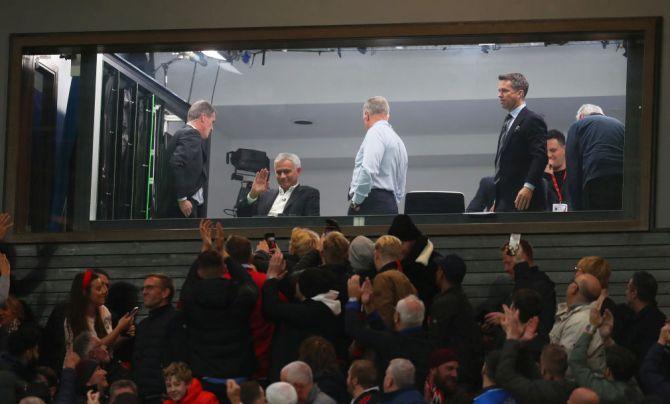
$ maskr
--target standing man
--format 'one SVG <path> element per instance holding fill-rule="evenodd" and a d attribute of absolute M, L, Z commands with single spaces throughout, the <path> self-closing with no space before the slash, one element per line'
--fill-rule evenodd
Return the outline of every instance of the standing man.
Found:
<path fill-rule="evenodd" d="M 546 204 L 545 195 L 542 191 L 542 176 L 547 163 L 546 140 L 547 130 L 546 125 L 542 117 L 526 108 L 525 99 L 528 92 L 529 85 L 525 77 L 520 73 L 510 73 L 498 76 L 498 97 L 502 108 L 508 111 L 501 129 L 495 161 L 495 173 L 496 195 L 494 210 L 500 212 L 506 212 L 530 210 L 539 211 L 544 210 Z"/>
<path fill-rule="evenodd" d="M 169 164 L 173 182 L 173 195 L 175 204 L 169 213 L 169 217 L 189 217 L 193 218 L 205 216 L 204 205 L 205 200 L 204 189 L 208 176 L 208 161 L 206 142 L 212 131 L 213 125 L 216 119 L 216 112 L 211 104 L 202 100 L 194 103 L 189 110 L 187 116 L 187 125 L 175 133 L 167 147 L 167 153 L 170 157 Z"/>
<path fill-rule="evenodd" d="M 404 197 L 408 159 L 404 143 L 389 124 L 390 112 L 387 100 L 381 96 L 375 96 L 365 102 L 363 108 L 363 123 L 367 132 L 355 158 L 355 165 L 349 192 L 350 204 L 347 215 L 397 214 L 399 201 Z"/>
<path fill-rule="evenodd" d="M 564 134 L 557 130 L 553 129 L 548 131 L 547 140 L 547 148 L 548 164 L 544 174 L 544 177 L 547 183 L 547 209 L 552 212 L 554 203 L 568 205 L 568 195 L 567 176 L 565 152 L 565 144 L 566 142 Z"/>
<path fill-rule="evenodd" d="M 257 172 L 251 190 L 247 195 L 246 199 L 237 206 L 237 217 L 260 216 L 320 216 L 320 195 L 317 189 L 299 183 L 299 178 L 302 171 L 301 162 L 298 156 L 292 153 L 279 153 L 274 161 L 275 172 L 279 189 L 270 189 L 268 183 L 269 171 L 264 168 Z"/>
<path fill-rule="evenodd" d="M 624 136 L 625 129 L 623 124 L 615 118 L 605 116 L 603 110 L 597 105 L 585 104 L 580 107 L 577 113 L 577 121 L 569 127 L 566 150 L 567 156 L 568 179 L 573 210 L 620 210 L 622 206 Z"/>
<path fill-rule="evenodd" d="M 183 330 L 180 326 L 178 314 L 171 302 L 175 291 L 172 279 L 163 274 L 149 274 L 144 281 L 142 289 L 142 297 L 145 308 L 149 310 L 147 317 L 138 324 L 133 353 L 133 378 L 138 387 L 140 396 L 144 403 L 161 403 L 165 388 L 162 369 L 179 358 L 176 357 L 178 351 L 183 349 Z"/>

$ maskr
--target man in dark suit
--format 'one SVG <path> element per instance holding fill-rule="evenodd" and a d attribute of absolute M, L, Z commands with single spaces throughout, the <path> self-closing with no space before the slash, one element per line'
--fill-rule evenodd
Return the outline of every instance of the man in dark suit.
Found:
<path fill-rule="evenodd" d="M 510 73 L 499 76 L 498 97 L 501 105 L 508 113 L 501 129 L 495 162 L 495 170 L 496 197 L 494 209 L 499 212 L 505 212 L 531 210 L 542 211 L 546 207 L 545 195 L 542 188 L 542 177 L 547 161 L 546 141 L 547 127 L 542 117 L 526 108 L 525 99 L 529 86 L 525 77 L 519 73 Z"/>
<path fill-rule="evenodd" d="M 598 105 L 586 104 L 581 106 L 577 113 L 577 121 L 571 125 L 568 131 L 568 137 L 566 149 L 569 188 L 573 210 L 620 210 L 622 205 L 624 137 L 625 127 L 619 120 L 604 115 L 603 111 Z"/>
<path fill-rule="evenodd" d="M 495 198 L 495 178 L 492 176 L 487 176 L 481 178 L 475 195 L 466 208 L 466 212 L 481 212 L 488 211 L 493 205 Z"/>
<path fill-rule="evenodd" d="M 168 217 L 201 217 L 205 215 L 204 208 L 205 198 L 204 189 L 208 176 L 208 161 L 206 142 L 212 130 L 216 117 L 216 112 L 210 103 L 203 101 L 197 101 L 190 108 L 187 115 L 187 125 L 174 134 L 167 147 L 167 155 L 169 155 L 169 165 L 172 176 L 172 188 L 174 200 L 174 204 L 168 213 Z"/>
<path fill-rule="evenodd" d="M 256 175 L 251 190 L 245 199 L 237 207 L 237 217 L 262 216 L 320 216 L 320 195 L 317 189 L 304 185 L 299 184 L 299 177 L 302 171 L 300 159 L 297 155 L 290 153 L 281 153 L 275 158 L 274 165 L 279 189 L 269 189 L 268 181 L 269 173 L 267 169 L 261 169 Z"/>

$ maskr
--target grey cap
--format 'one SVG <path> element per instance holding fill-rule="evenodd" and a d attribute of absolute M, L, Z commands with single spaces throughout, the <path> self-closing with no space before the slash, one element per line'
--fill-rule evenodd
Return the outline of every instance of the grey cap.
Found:
<path fill-rule="evenodd" d="M 364 236 L 357 236 L 351 241 L 349 249 L 349 261 L 354 272 L 357 273 L 374 269 L 374 243 L 368 238 Z"/>

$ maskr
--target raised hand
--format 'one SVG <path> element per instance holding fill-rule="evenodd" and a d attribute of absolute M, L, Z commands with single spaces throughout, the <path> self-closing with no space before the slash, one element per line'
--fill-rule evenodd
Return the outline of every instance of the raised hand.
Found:
<path fill-rule="evenodd" d="M 9 277 L 11 271 L 10 264 L 7 258 L 4 254 L 0 253 L 0 276 L 5 277 Z"/>
<path fill-rule="evenodd" d="M 241 390 L 240 386 L 236 382 L 236 381 L 232 379 L 228 379 L 226 383 L 226 391 L 228 399 L 231 404 L 241 404 Z"/>
<path fill-rule="evenodd" d="M 520 339 L 524 332 L 524 329 L 519 319 L 519 314 L 518 310 L 513 308 L 509 308 L 507 305 L 503 305 L 504 314 L 501 320 L 501 325 L 503 329 L 506 333 L 507 339 Z"/>
<path fill-rule="evenodd" d="M 286 263 L 281 252 L 282 251 L 277 250 L 272 256 L 269 262 L 267 273 L 267 279 L 274 279 L 272 278 L 282 279 L 286 274 Z"/>
<path fill-rule="evenodd" d="M 268 180 L 269 176 L 269 172 L 265 167 L 256 173 L 249 196 L 254 199 L 258 198 L 259 195 L 267 191 L 269 187 Z"/>
<path fill-rule="evenodd" d="M 539 317 L 534 315 L 526 324 L 523 333 L 520 338 L 520 341 L 530 341 L 534 339 L 537 335 L 537 331 L 539 324 Z"/>
<path fill-rule="evenodd" d="M 670 344 L 670 324 L 666 319 L 666 324 L 661 328 L 658 341 L 659 344 L 665 346 L 669 344 Z"/>
<path fill-rule="evenodd" d="M 212 224 L 211 220 L 207 219 L 201 219 L 199 227 L 200 236 L 202 241 L 202 245 L 201 252 L 207 251 L 212 248 L 212 239 L 211 235 L 212 231 Z"/>
<path fill-rule="evenodd" d="M 360 280 L 360 275 L 352 275 L 348 280 L 347 285 L 347 289 L 349 298 L 354 298 L 359 300 L 361 299 L 362 291 Z"/>
<path fill-rule="evenodd" d="M 366 278 L 362 285 L 361 290 L 361 302 L 365 305 L 371 304 L 373 292 L 373 288 L 372 283 L 370 279 L 366 277 Z"/>
<path fill-rule="evenodd" d="M 602 322 L 598 330 L 603 340 L 606 341 L 610 339 L 613 331 L 614 323 L 614 319 L 611 310 L 607 309 L 604 314 L 602 318 Z"/>
<path fill-rule="evenodd" d="M 215 246 L 217 251 L 221 254 L 224 259 L 228 257 L 227 251 L 225 251 L 224 246 L 225 236 L 223 227 L 221 223 L 217 221 L 215 228 Z"/>
<path fill-rule="evenodd" d="M 3 240 L 9 230 L 13 225 L 13 223 L 11 215 L 7 213 L 1 213 L 0 216 L 0 240 Z"/>
<path fill-rule="evenodd" d="M 63 368 L 75 369 L 77 365 L 80 361 L 80 359 L 79 355 L 75 352 L 73 350 L 71 346 L 67 346 L 69 347 L 66 347 L 66 354 L 63 363 Z"/>

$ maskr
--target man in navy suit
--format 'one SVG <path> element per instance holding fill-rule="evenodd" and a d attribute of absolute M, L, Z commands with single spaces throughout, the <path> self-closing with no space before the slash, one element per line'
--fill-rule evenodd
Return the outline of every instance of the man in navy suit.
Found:
<path fill-rule="evenodd" d="M 274 165 L 279 189 L 269 189 L 269 173 L 267 169 L 261 169 L 256 175 L 251 190 L 245 199 L 237 206 L 237 217 L 260 216 L 320 216 L 320 195 L 317 189 L 304 185 L 299 184 L 298 180 L 302 170 L 299 157 L 291 153 L 281 153 L 275 158 Z"/>
<path fill-rule="evenodd" d="M 501 105 L 508 113 L 501 129 L 495 161 L 495 175 L 494 180 L 496 188 L 494 210 L 498 212 L 524 211 L 526 210 L 541 211 L 545 209 L 546 198 L 542 188 L 542 179 L 544 170 L 547 164 L 546 138 L 547 134 L 547 127 L 542 117 L 526 108 L 525 100 L 529 86 L 525 77 L 519 72 L 499 75 L 498 96 Z"/>

